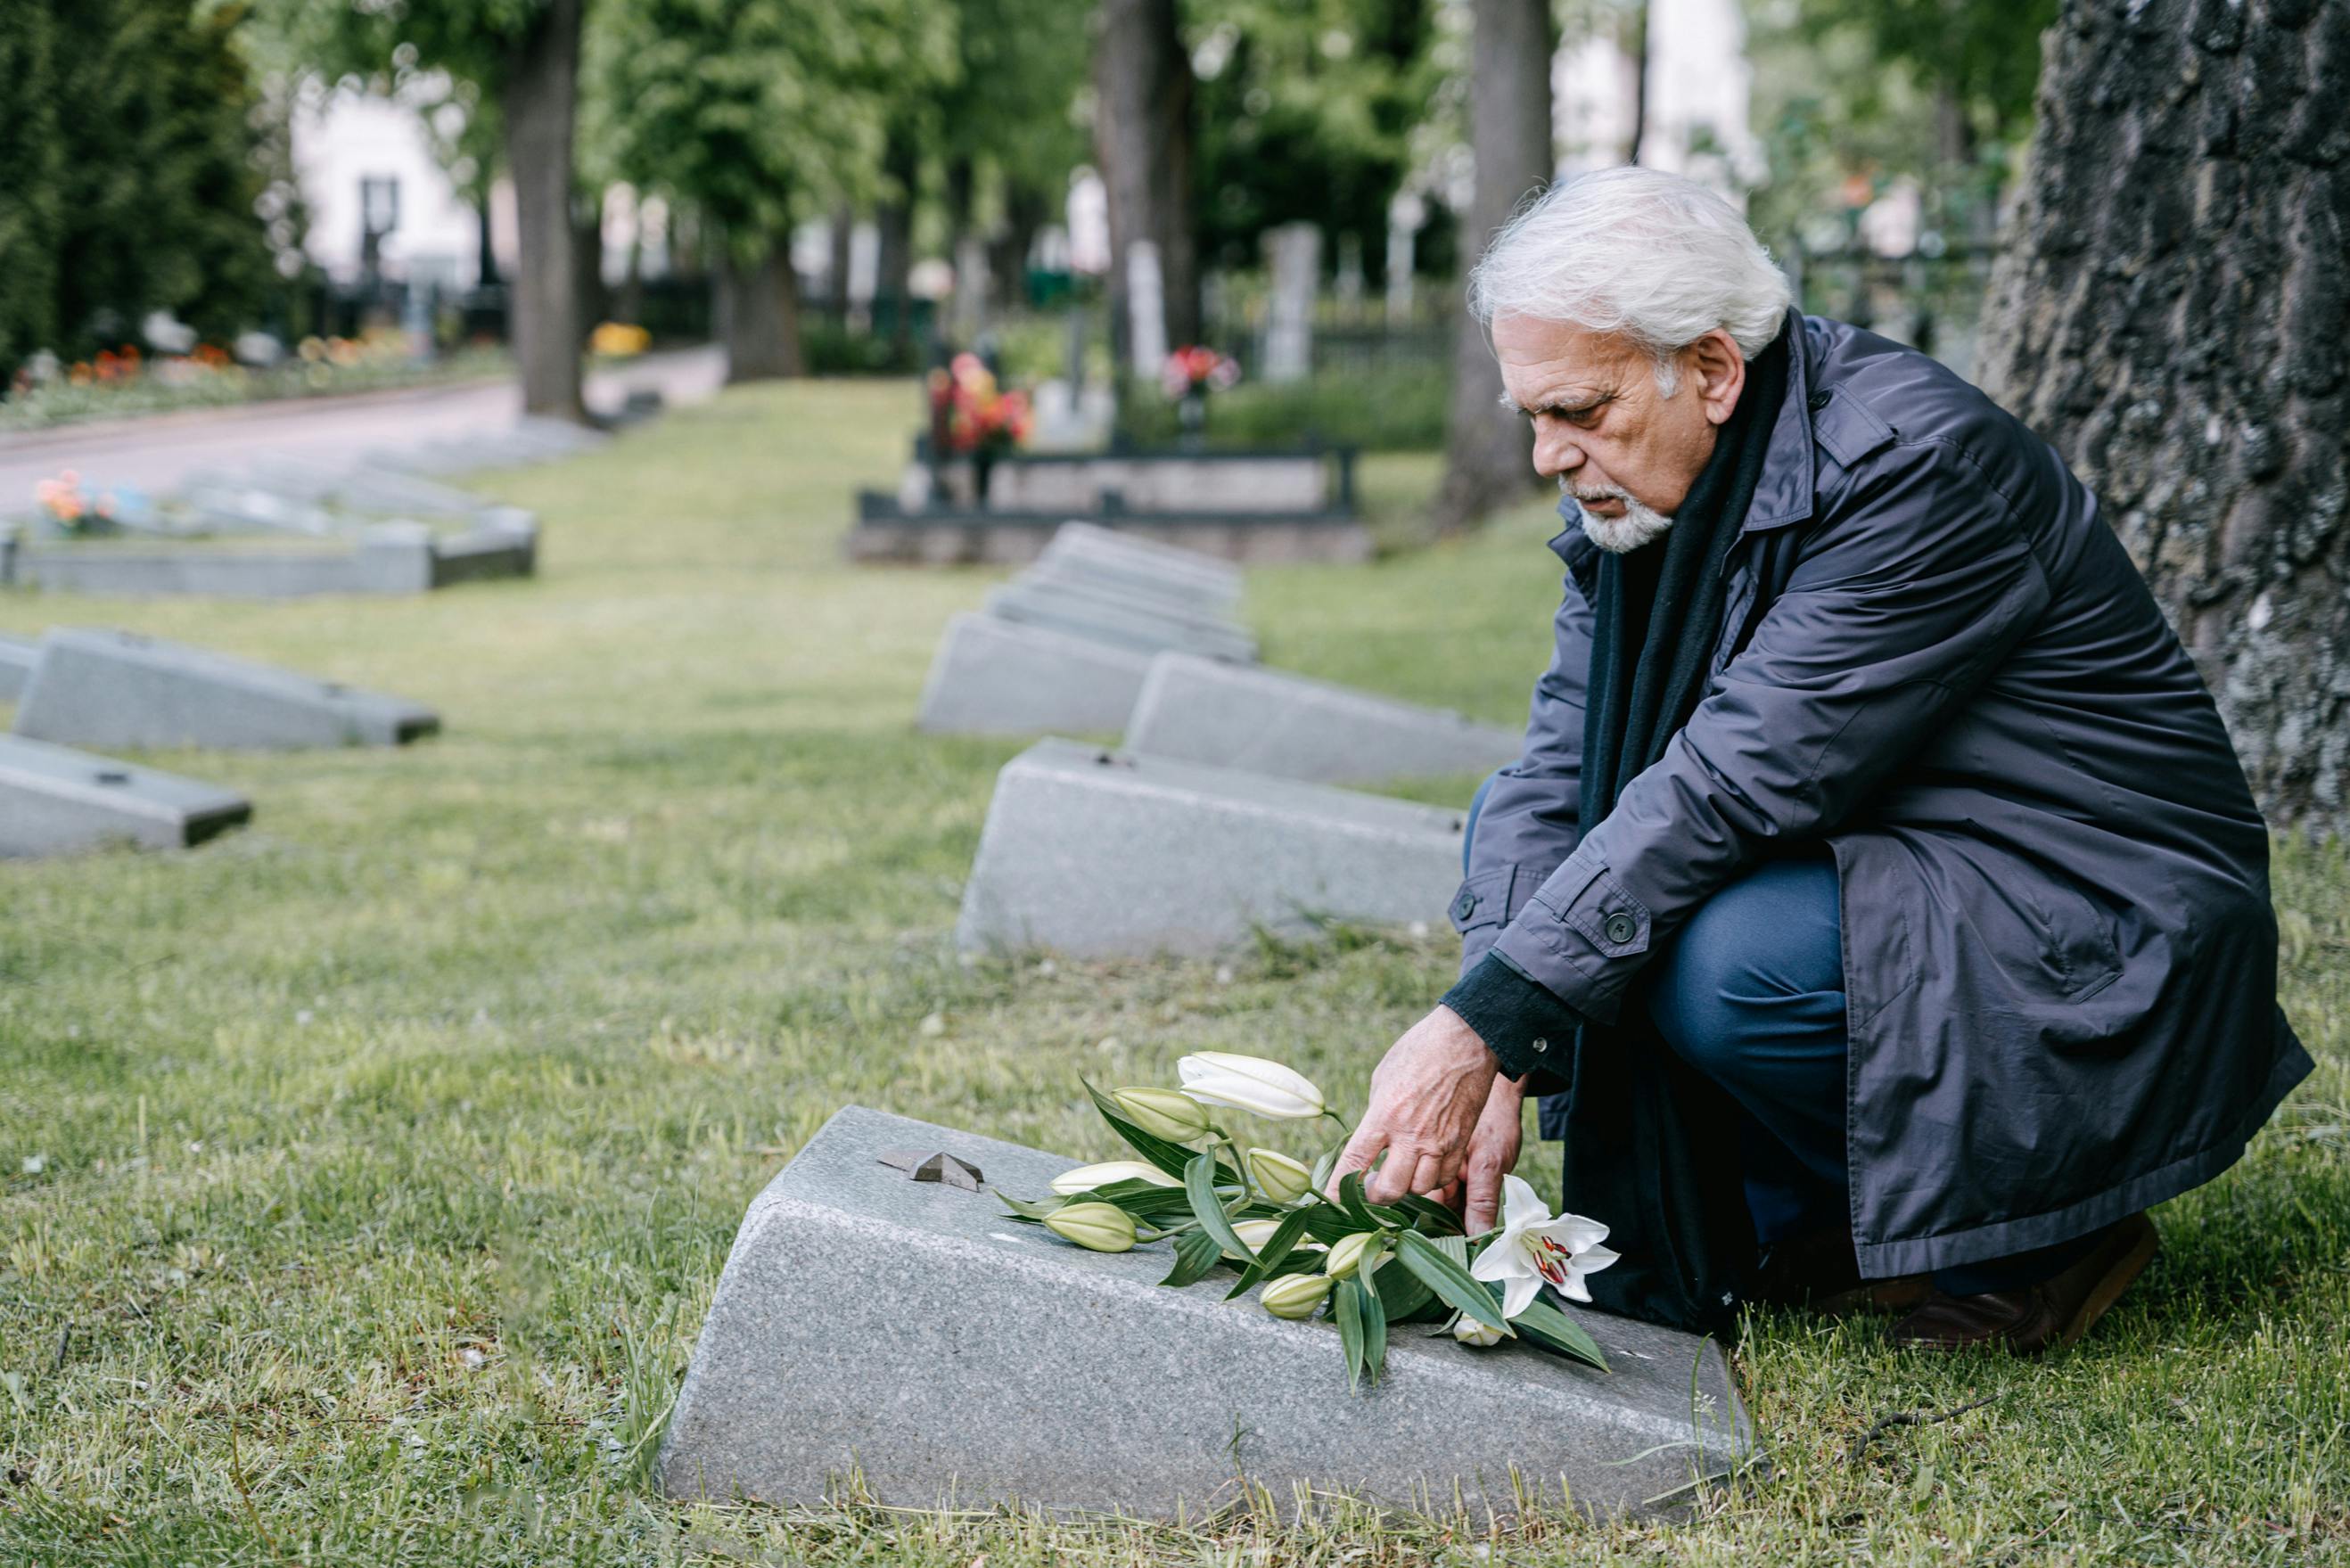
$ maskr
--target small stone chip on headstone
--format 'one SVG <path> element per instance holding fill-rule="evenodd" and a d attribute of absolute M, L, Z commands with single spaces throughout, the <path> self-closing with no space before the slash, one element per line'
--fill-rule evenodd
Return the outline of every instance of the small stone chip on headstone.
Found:
<path fill-rule="evenodd" d="M 1462 814 L 1317 784 L 1151 758 L 1048 738 L 1024 752 L 1001 770 L 965 891 L 955 938 L 964 950 L 1045 948 L 1077 956 L 1206 955 L 1244 941 L 1257 927 L 1297 930 L 1322 918 L 1397 925 L 1441 918 L 1460 878 Z"/>
<path fill-rule="evenodd" d="M 42 639 L 40 661 L 19 705 L 14 728 L 21 735 L 67 744 L 136 749 L 193 747 L 265 749 L 351 745 L 396 745 L 436 732 L 440 722 L 432 711 L 401 699 L 355 690 L 252 661 L 125 632 L 56 628 Z"/>
<path fill-rule="evenodd" d="M 1050 732 L 1115 732 L 1124 725 L 1148 670 L 1148 655 L 1037 627 L 1019 625 L 987 616 L 962 614 L 952 618 L 941 639 L 920 701 L 918 728 L 931 733 L 1024 734 Z"/>
<path fill-rule="evenodd" d="M 1051 629 L 1096 641 L 1146 653 L 1174 649 L 1243 660 L 1256 659 L 1254 639 L 1239 627 L 1196 621 L 1129 598 L 1070 588 L 1063 584 L 1016 579 L 991 590 L 985 600 L 986 612 L 997 618 Z"/>
<path fill-rule="evenodd" d="M 1610 1364 L 1605 1374 L 1518 1344 L 1476 1351 L 1412 1327 L 1390 1333 L 1382 1382 L 1350 1393 L 1334 1325 L 1282 1321 L 1210 1285 L 1164 1290 L 1165 1248 L 1093 1254 L 1010 1219 L 992 1194 L 910 1182 L 876 1158 L 893 1147 L 936 1149 L 977 1167 L 1004 1193 L 1035 1199 L 1076 1161 L 857 1106 L 834 1116 L 753 1202 L 726 1263 L 667 1430 L 659 1471 L 671 1495 L 816 1505 L 854 1472 L 885 1503 L 913 1507 L 1012 1503 L 1051 1511 L 1197 1516 L 1237 1501 L 1243 1479 L 1285 1505 L 1295 1496 L 1344 1491 L 1394 1507 L 1514 1516 L 1527 1504 L 1613 1512 L 1667 1499 L 1750 1459 L 1754 1437 L 1718 1347 L 1692 1336 L 1586 1311 L 1577 1314 Z"/>
<path fill-rule="evenodd" d="M 182 777 L 15 735 L 0 735 L 0 857 L 24 857 L 69 853 L 117 844 L 150 848 L 188 847 L 250 819 L 251 805 L 234 793 Z"/>
<path fill-rule="evenodd" d="M 1127 728 L 1126 747 L 1138 753 L 1286 777 L 1330 782 L 1375 782 L 1488 771 L 1520 755 L 1523 738 L 1513 732 L 1358 690 L 1259 667 L 1242 666 L 1170 652 L 1155 658 Z"/>

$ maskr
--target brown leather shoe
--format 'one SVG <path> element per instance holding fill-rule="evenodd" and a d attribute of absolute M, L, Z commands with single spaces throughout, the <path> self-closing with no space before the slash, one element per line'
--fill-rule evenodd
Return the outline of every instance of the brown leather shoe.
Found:
<path fill-rule="evenodd" d="M 1997 1344 L 2021 1355 L 2073 1345 L 2114 1304 L 2158 1250 L 2158 1234 L 2143 1212 L 2120 1221 L 2090 1254 L 2051 1280 L 2025 1289 L 1959 1297 L 1936 1292 L 1891 1329 L 1893 1342 L 1898 1345 L 1943 1350 Z"/>
<path fill-rule="evenodd" d="M 1764 1251 L 1747 1298 L 1763 1304 L 1805 1308 L 1831 1317 L 1871 1312 L 1906 1312 L 1922 1303 L 1930 1293 L 1929 1281 L 1922 1274 L 1876 1280 L 1862 1280 L 1849 1231 L 1840 1228 L 1813 1232 L 1776 1244 Z"/>

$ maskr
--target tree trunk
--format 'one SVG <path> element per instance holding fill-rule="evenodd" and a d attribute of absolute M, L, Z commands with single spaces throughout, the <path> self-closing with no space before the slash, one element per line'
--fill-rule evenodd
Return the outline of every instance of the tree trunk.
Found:
<path fill-rule="evenodd" d="M 1051 206 L 1043 191 L 1014 182 L 1006 192 L 1005 227 L 991 244 L 991 278 L 998 308 L 1009 314 L 1027 305 L 1027 274 L 1029 258 L 1037 235 L 1051 216 Z"/>
<path fill-rule="evenodd" d="M 1112 253 L 1108 288 L 1113 348 L 1121 369 L 1128 369 L 1127 246 L 1137 238 L 1155 241 L 1159 255 L 1169 344 L 1178 346 L 1199 342 L 1201 332 L 1200 281 L 1192 200 L 1193 85 L 1190 61 L 1180 36 L 1176 0 L 1101 0 L 1094 57 L 1096 146 L 1107 189 Z"/>
<path fill-rule="evenodd" d="M 506 163 L 515 190 L 520 247 L 511 293 L 512 336 L 527 413 L 585 421 L 579 351 L 582 335 L 572 216 L 573 158 L 583 0 L 552 0 L 509 58 L 504 111 Z"/>
<path fill-rule="evenodd" d="M 849 275 L 855 215 L 853 208 L 844 202 L 834 206 L 827 223 L 828 238 L 826 287 L 826 309 L 838 326 L 846 327 L 850 308 Z"/>
<path fill-rule="evenodd" d="M 1471 263 L 1527 193 L 1545 188 L 1554 173 L 1549 72 L 1554 39 L 1545 0 L 1473 0 L 1471 123 L 1474 173 L 1471 207 L 1461 226 L 1463 249 Z M 1531 438 L 1522 416 L 1502 408 L 1502 377 L 1485 333 L 1466 317 L 1456 326 L 1444 476 L 1431 518 L 1439 535 L 1462 532 L 1492 510 L 1523 497 L 1537 478 L 1531 467 Z"/>
<path fill-rule="evenodd" d="M 912 207 L 919 171 L 919 147 L 909 129 L 893 125 L 885 144 L 883 171 L 897 188 L 877 211 L 877 265 L 873 307 L 875 330 L 881 330 L 884 320 L 892 341 L 901 346 L 911 340 L 911 307 L 910 289 Z"/>
<path fill-rule="evenodd" d="M 1985 388 L 2056 447 L 2093 489 L 2212 689 L 2262 805 L 2272 823 L 2337 832 L 2350 826 L 2350 370 L 2344 329 L 2350 317 L 2350 175 L 2340 106 L 2350 92 L 2350 0 L 2251 0 L 2241 5 L 2155 0 L 2126 11 L 2091 0 L 2067 0 L 2046 41 L 2031 175 L 1988 306 L 1982 355 Z"/>
<path fill-rule="evenodd" d="M 1651 16 L 1651 0 L 1639 0 L 1627 24 L 1629 45 L 1628 50 L 1634 77 L 1631 126 L 1625 162 L 1638 165 L 1646 134 L 1649 89 L 1648 84 Z"/>
<path fill-rule="evenodd" d="M 609 292 L 603 280 L 604 250 L 601 202 L 582 197 L 575 205 L 575 262 L 577 278 L 577 311 L 583 337 L 610 316 Z"/>
<path fill-rule="evenodd" d="M 718 276 L 717 313 L 720 339 L 727 353 L 729 384 L 803 375 L 797 281 L 790 262 L 788 236 L 778 236 L 757 262 L 744 263 L 730 249 L 724 250 Z"/>

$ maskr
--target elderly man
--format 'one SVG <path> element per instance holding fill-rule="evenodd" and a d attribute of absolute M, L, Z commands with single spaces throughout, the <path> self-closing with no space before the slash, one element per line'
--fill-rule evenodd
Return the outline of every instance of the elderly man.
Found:
<path fill-rule="evenodd" d="M 1566 1207 L 1610 1225 L 1621 1262 L 1589 1282 L 1601 1306 L 1684 1326 L 1721 1327 L 1741 1299 L 1898 1309 L 1899 1343 L 2036 1351 L 2074 1341 L 2137 1277 L 2157 1247 L 2145 1210 L 2222 1172 L 2311 1064 L 2275 1004 L 2276 940 L 2263 825 L 2207 691 L 2087 491 L 2047 445 L 1933 359 L 1847 326 L 1793 312 L 1785 282 L 1729 204 L 1677 176 L 1618 168 L 1562 184 L 1494 238 L 1471 288 L 1513 404 L 1532 421 L 1535 468 L 1560 483 L 1565 583 L 1550 666 L 1535 684 L 1523 754 L 1481 791 L 1454 919 L 1465 938 L 1461 981 L 1388 1051 L 1341 1169 L 1367 1169 L 1374 1200 L 1461 1186 L 1471 1232 L 1491 1225 L 1533 1085 L 1546 1134 L 1565 1138 Z"/>

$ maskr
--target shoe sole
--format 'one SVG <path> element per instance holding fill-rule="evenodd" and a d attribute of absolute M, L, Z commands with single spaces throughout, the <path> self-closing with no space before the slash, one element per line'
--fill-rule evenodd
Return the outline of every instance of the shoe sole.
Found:
<path fill-rule="evenodd" d="M 2075 1345 L 2139 1276 L 2159 1250 L 2159 1234 L 2151 1222 L 2140 1215 L 2126 1234 L 2126 1248 L 2105 1272 L 2060 1334 L 2052 1340 L 2046 1348 L 2064 1349 Z"/>

